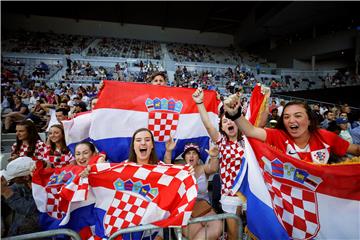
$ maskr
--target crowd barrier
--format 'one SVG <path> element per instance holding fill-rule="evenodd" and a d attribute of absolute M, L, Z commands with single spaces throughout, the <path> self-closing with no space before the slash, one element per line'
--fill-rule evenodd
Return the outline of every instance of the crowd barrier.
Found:
<path fill-rule="evenodd" d="M 62 235 L 66 235 L 71 237 L 74 240 L 81 240 L 80 236 L 74 231 L 70 229 L 57 229 L 55 230 L 51 230 L 33 233 L 15 236 L 4 238 L 1 239 L 6 240 L 20 240 L 35 239 L 39 239 L 47 237 Z"/>
<path fill-rule="evenodd" d="M 220 214 L 209 216 L 200 217 L 192 219 L 189 220 L 188 225 L 195 224 L 193 223 L 208 222 L 222 220 L 223 222 L 223 230 L 222 234 L 224 234 L 225 228 L 225 219 L 230 218 L 234 219 L 237 221 L 238 227 L 238 235 L 237 239 L 243 239 L 243 228 L 242 221 L 239 216 L 238 216 L 234 214 L 224 213 L 225 214 Z M 147 231 L 161 229 L 159 227 L 149 224 L 148 225 L 138 226 L 122 229 L 116 232 L 110 236 L 109 240 L 113 240 L 117 237 L 123 234 L 138 232 L 143 231 Z M 177 240 L 189 240 L 183 236 L 182 233 L 182 229 L 177 227 L 169 228 L 174 230 Z M 169 235 L 169 239 L 172 239 L 170 233 Z M 206 233 L 206 230 L 207 226 L 206 226 L 205 231 Z M 206 240 L 207 238 L 203 239 Z"/>
<path fill-rule="evenodd" d="M 74 231 L 70 229 L 57 229 L 55 230 L 51 230 L 33 233 L 15 236 L 3 238 L 1 239 L 6 240 L 18 240 L 37 239 L 61 235 L 66 235 L 70 237 L 74 240 L 81 240 L 80 236 Z M 195 224 L 193 223 L 208 222 L 222 220 L 223 226 L 222 235 L 225 231 L 225 219 L 230 218 L 235 219 L 238 225 L 238 235 L 237 239 L 243 239 L 243 226 L 242 221 L 238 216 L 234 214 L 224 213 L 225 214 L 220 214 L 209 216 L 200 217 L 189 220 L 188 225 Z M 141 226 L 137 226 L 119 230 L 110 236 L 108 240 L 114 240 L 119 236 L 123 234 L 138 232 L 143 231 L 147 231 L 161 229 L 160 227 L 150 224 Z M 169 228 L 169 230 L 173 229 L 177 240 L 189 240 L 182 235 L 182 228 L 178 227 Z M 172 239 L 172 235 L 170 231 L 169 239 Z M 206 231 L 207 226 L 205 228 L 205 235 Z M 203 239 L 206 240 L 207 238 Z"/>

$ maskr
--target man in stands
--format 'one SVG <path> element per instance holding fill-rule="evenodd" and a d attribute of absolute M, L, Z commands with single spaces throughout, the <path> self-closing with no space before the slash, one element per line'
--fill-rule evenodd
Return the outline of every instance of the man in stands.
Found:
<path fill-rule="evenodd" d="M 160 72 L 157 72 L 153 73 L 150 77 L 150 82 L 152 85 L 156 85 L 165 86 L 167 85 L 167 78 L 165 74 L 166 73 Z"/>
<path fill-rule="evenodd" d="M 335 120 L 335 116 L 333 112 L 331 111 L 326 111 L 324 114 L 325 118 L 323 122 L 322 120 L 321 124 L 320 122 L 321 128 L 327 129 L 329 125 L 329 123 Z"/>

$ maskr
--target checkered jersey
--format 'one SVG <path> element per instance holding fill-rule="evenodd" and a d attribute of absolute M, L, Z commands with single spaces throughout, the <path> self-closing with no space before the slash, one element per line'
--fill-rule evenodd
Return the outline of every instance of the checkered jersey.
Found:
<path fill-rule="evenodd" d="M 51 153 L 50 146 L 47 146 L 47 151 L 46 151 L 44 156 L 44 160 L 51 163 L 54 167 L 61 167 L 67 165 L 72 161 L 75 161 L 75 159 L 72 155 L 70 151 L 66 154 L 60 152 L 60 150 L 56 149 L 55 152 L 54 150 L 52 155 Z"/>
<path fill-rule="evenodd" d="M 290 236 L 295 239 L 309 239 L 317 235 L 320 227 L 319 222 L 316 196 L 314 192 L 294 187 L 277 181 L 268 173 L 264 171 L 264 179 L 272 200 L 274 212 Z"/>
<path fill-rule="evenodd" d="M 47 145 L 43 142 L 41 140 L 37 140 L 35 147 L 34 155 L 33 157 L 38 160 L 44 160 L 45 153 L 47 150 Z M 25 144 L 22 144 L 18 153 L 15 153 L 16 145 L 16 143 L 15 142 L 12 146 L 12 150 L 11 154 L 16 154 L 20 157 L 27 156 L 27 154 L 29 146 Z"/>
<path fill-rule="evenodd" d="M 235 196 L 231 191 L 234 181 L 239 172 L 244 151 L 243 145 L 241 141 L 234 142 L 227 140 L 226 136 L 222 136 L 217 142 L 220 154 L 220 174 L 221 178 L 222 186 L 221 194 L 231 196 Z"/>
<path fill-rule="evenodd" d="M 164 141 L 168 140 L 169 137 L 175 135 L 179 119 L 179 113 L 171 112 L 153 112 L 149 112 L 148 129 L 151 130 L 154 136 L 155 141 Z"/>
<path fill-rule="evenodd" d="M 115 232 L 121 229 L 130 227 L 140 225 L 142 217 L 144 214 L 149 203 L 148 201 L 139 197 L 133 196 L 126 192 L 116 192 L 113 200 L 104 218 L 105 235 L 110 236 Z"/>

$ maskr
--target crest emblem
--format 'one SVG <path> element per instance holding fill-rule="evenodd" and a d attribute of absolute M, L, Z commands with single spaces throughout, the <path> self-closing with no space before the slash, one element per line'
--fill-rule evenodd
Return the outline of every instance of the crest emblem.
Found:
<path fill-rule="evenodd" d="M 274 212 L 279 221 L 286 230 L 290 237 L 294 239 L 309 239 L 316 236 L 320 228 L 318 212 L 318 205 L 315 190 L 322 181 L 321 178 L 319 178 L 310 174 L 304 170 L 297 168 L 290 163 L 283 163 L 279 159 L 269 160 L 265 157 L 261 157 L 264 163 L 263 168 L 263 172 L 265 183 L 270 195 Z M 288 181 L 303 185 L 300 188 L 295 185 L 288 184 Z"/>
<path fill-rule="evenodd" d="M 152 99 L 148 98 L 145 103 L 149 113 L 148 127 L 152 132 L 154 136 L 155 141 L 163 142 L 168 140 L 170 136 L 175 135 L 177 128 L 181 110 L 183 106 L 182 101 L 176 101 L 173 99 L 168 100 L 164 98 L 160 100 L 159 98 Z"/>

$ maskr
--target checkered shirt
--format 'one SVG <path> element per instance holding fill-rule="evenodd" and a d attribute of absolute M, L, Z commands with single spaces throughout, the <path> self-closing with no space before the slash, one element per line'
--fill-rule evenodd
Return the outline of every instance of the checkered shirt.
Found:
<path fill-rule="evenodd" d="M 242 158 L 244 153 L 244 149 L 241 141 L 234 142 L 227 140 L 226 136 L 222 136 L 217 142 L 220 154 L 220 174 L 222 183 L 222 187 L 221 194 L 229 196 L 235 196 L 231 191 L 234 181 L 239 172 Z"/>
<path fill-rule="evenodd" d="M 142 217 L 144 214 L 149 203 L 149 202 L 138 197 L 133 196 L 128 193 L 124 192 L 117 191 L 115 195 L 113 200 L 108 210 L 104 219 L 105 235 L 110 236 L 119 229 L 128 228 L 128 227 L 140 225 Z"/>
<path fill-rule="evenodd" d="M 44 156 L 45 161 L 49 162 L 55 167 L 61 167 L 67 165 L 72 161 L 75 161 L 75 159 L 72 155 L 70 151 L 66 154 L 61 153 L 57 148 L 51 155 L 50 145 L 49 147 L 48 145 L 47 150 Z"/>
<path fill-rule="evenodd" d="M 295 239 L 308 239 L 316 236 L 320 228 L 318 215 L 317 202 L 315 192 L 310 191 L 294 187 L 281 183 L 276 180 L 268 173 L 264 171 L 264 179 L 272 200 L 274 210 L 278 218 L 290 236 Z"/>
<path fill-rule="evenodd" d="M 155 141 L 167 141 L 169 137 L 175 135 L 179 119 L 179 115 L 178 113 L 170 112 L 153 112 L 149 112 L 148 129 L 151 130 L 154 136 Z"/>
<path fill-rule="evenodd" d="M 47 150 L 47 145 L 43 142 L 41 140 L 37 140 L 35 147 L 34 156 L 37 160 L 45 160 L 45 154 Z M 11 154 L 16 154 L 20 157 L 27 156 L 27 154 L 29 146 L 25 144 L 22 144 L 18 153 L 15 153 L 16 144 L 15 142 L 12 146 L 12 150 Z"/>

